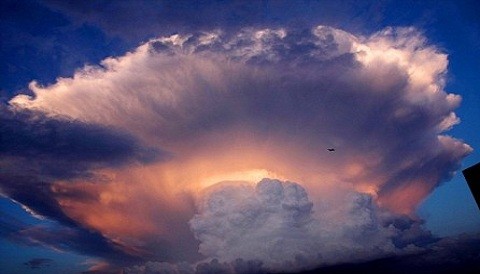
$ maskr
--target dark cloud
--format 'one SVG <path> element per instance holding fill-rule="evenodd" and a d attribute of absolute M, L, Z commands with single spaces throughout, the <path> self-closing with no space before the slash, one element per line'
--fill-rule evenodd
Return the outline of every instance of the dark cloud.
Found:
<path fill-rule="evenodd" d="M 4 157 L 15 157 L 28 158 L 36 161 L 55 162 L 59 159 L 64 163 L 73 163 L 78 166 L 87 168 L 92 165 L 105 166 L 121 165 L 131 160 L 137 160 L 144 163 L 155 161 L 162 154 L 156 149 L 142 147 L 135 138 L 119 131 L 105 127 L 71 120 L 50 118 L 41 113 L 17 110 L 1 106 L 0 111 L 0 155 Z M 54 165 L 59 165 L 55 163 L 51 166 L 52 173 L 59 172 Z M 65 167 L 59 167 L 65 171 Z"/>
<path fill-rule="evenodd" d="M 53 261 L 52 259 L 44 258 L 34 258 L 23 264 L 32 269 L 38 269 L 48 267 L 52 265 Z"/>
<path fill-rule="evenodd" d="M 34 226 L 25 228 L 9 235 L 9 239 L 25 244 L 33 246 L 40 246 L 49 247 L 57 250 L 72 251 L 82 254 L 92 256 L 103 258 L 114 262 L 119 265 L 129 264 L 145 260 L 141 257 L 149 258 L 145 254 L 137 253 L 135 249 L 115 243 L 96 232 L 91 231 L 78 227 L 50 227 Z"/>
<path fill-rule="evenodd" d="M 74 226 L 77 223 L 67 216 L 65 214 L 58 203 L 51 188 L 51 182 L 47 181 L 42 181 L 40 174 L 36 175 L 16 175 L 10 170 L 0 172 L 0 191 L 11 199 L 21 204 L 32 214 L 41 218 L 45 217 L 59 222 L 65 225 Z M 6 172 L 11 172 L 10 174 Z"/>
<path fill-rule="evenodd" d="M 402 274 L 406 273 L 419 274 L 429 273 L 432 274 L 450 274 L 461 273 L 472 274 L 480 272 L 480 235 L 462 235 L 457 237 L 448 237 L 441 240 L 428 246 L 428 248 L 412 254 L 389 256 L 378 259 L 354 263 L 344 263 L 330 266 L 326 266 L 302 272 L 287 272 L 283 271 L 280 273 L 292 273 L 313 274 L 317 273 L 326 274 L 341 274 L 360 273 L 381 274 L 385 273 L 394 274 Z M 190 265 L 185 263 L 173 264 L 153 262 L 149 262 L 142 266 L 131 267 L 124 270 L 129 274 L 149 274 L 153 273 L 162 274 L 172 273 L 179 274 L 198 274 L 202 273 L 235 274 L 270 273 L 274 273 L 263 267 L 261 261 L 245 261 L 240 259 L 230 262 L 222 262 L 216 259 L 212 259 L 195 265 Z"/>
<path fill-rule="evenodd" d="M 112 167 L 134 162 L 143 163 L 151 163 L 165 158 L 167 154 L 156 149 L 144 147 L 132 136 L 106 127 L 69 120 L 50 118 L 40 113 L 25 111 L 17 111 L 2 105 L 0 109 L 0 164 L 2 168 L 0 172 L 0 189 L 3 194 L 26 206 L 38 214 L 55 219 L 67 224 L 71 223 L 70 219 L 64 215 L 53 195 L 50 183 L 55 180 L 66 180 L 76 178 L 89 178 L 93 168 Z"/>
<path fill-rule="evenodd" d="M 77 225 L 72 225 L 68 226 L 51 223 L 44 225 L 31 225 L 27 224 L 5 212 L 0 212 L 0 236 L 8 240 L 24 245 L 31 246 L 46 247 L 62 251 L 71 251 L 82 254 L 92 256 L 97 256 L 108 260 L 114 262 L 118 265 L 126 265 L 143 261 L 143 257 L 148 258 L 145 254 L 141 254 L 136 250 L 114 242 L 104 237 L 100 234 Z"/>
<path fill-rule="evenodd" d="M 22 205 L 27 211 L 40 218 L 47 218 L 60 223 L 52 227 L 30 227 L 3 214 L 0 229 L 0 234 L 8 239 L 31 245 L 43 245 L 62 250 L 71 250 L 80 253 L 114 259 L 132 260 L 135 256 L 126 254 L 131 251 L 107 239 L 98 233 L 87 229 L 66 215 L 55 197 L 51 184 L 56 180 L 87 179 L 91 178 L 93 169 L 108 167 L 116 167 L 131 163 L 146 164 L 165 159 L 168 155 L 160 150 L 142 146 L 134 137 L 111 128 L 58 118 L 51 118 L 39 113 L 21 111 L 2 105 L 0 109 L 0 190 L 2 194 Z"/>
<path fill-rule="evenodd" d="M 392 215 L 394 216 L 389 216 L 383 220 L 383 224 L 385 227 L 389 226 L 393 227 L 399 231 L 399 233 L 392 237 L 392 241 L 396 247 L 402 249 L 412 244 L 419 247 L 425 247 L 438 241 L 440 238 L 434 235 L 428 230 L 424 226 L 424 220 L 415 220 L 407 216 Z"/>
<path fill-rule="evenodd" d="M 143 266 L 134 266 L 123 270 L 128 274 L 151 274 L 149 273 L 165 274 L 169 273 L 173 274 L 258 274 L 267 273 L 267 270 L 263 267 L 263 263 L 258 260 L 252 260 L 246 261 L 242 259 L 237 259 L 231 262 L 221 262 L 217 259 L 213 259 L 209 260 L 203 261 L 195 265 L 190 264 L 186 262 L 174 264 L 162 262 L 148 262 Z"/>
<path fill-rule="evenodd" d="M 418 274 L 429 273 L 433 274 L 476 273 L 480 272 L 480 235 L 463 235 L 456 237 L 447 237 L 431 245 L 425 250 L 419 254 L 389 257 L 371 261 L 353 264 L 344 264 L 328 267 L 321 268 L 301 273 L 308 274 L 318 273 L 331 274 L 356 273 L 384 273 L 399 274 L 407 273 Z"/>

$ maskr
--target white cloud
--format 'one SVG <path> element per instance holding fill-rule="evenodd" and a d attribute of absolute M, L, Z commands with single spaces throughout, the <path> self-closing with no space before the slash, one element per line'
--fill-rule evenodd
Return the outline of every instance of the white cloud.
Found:
<path fill-rule="evenodd" d="M 394 226 L 384 226 L 381 220 L 380 212 L 369 195 L 352 192 L 343 194 L 341 200 L 333 200 L 326 197 L 323 201 L 314 201 L 323 204 L 321 212 L 314 217 L 312 209 L 313 205 L 309 198 L 305 189 L 296 183 L 268 179 L 264 179 L 256 185 L 244 183 L 221 183 L 207 190 L 199 202 L 198 212 L 190 222 L 193 231 L 200 244 L 200 253 L 210 258 L 216 258 L 222 261 L 231 262 L 238 258 L 246 260 L 260 260 L 269 271 L 298 270 L 316 266 L 348 261 L 360 261 L 398 252 L 392 240 L 397 232 Z"/>

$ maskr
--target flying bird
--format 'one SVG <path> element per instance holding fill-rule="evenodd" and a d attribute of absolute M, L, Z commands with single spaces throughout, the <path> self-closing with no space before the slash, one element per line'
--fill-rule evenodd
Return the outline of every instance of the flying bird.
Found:
<path fill-rule="evenodd" d="M 326 149 L 330 152 L 334 152 L 336 150 L 333 148 L 328 148 Z"/>

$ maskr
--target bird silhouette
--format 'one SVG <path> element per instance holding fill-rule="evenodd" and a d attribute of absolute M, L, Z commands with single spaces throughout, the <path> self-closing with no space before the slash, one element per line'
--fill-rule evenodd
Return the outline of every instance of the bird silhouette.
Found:
<path fill-rule="evenodd" d="M 331 152 L 335 151 L 335 149 L 333 148 L 327 148 L 328 151 Z"/>

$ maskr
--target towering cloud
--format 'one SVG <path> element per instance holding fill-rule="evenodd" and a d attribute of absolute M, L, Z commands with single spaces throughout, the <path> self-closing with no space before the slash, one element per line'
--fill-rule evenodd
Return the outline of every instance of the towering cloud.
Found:
<path fill-rule="evenodd" d="M 101 131 L 102 144 L 99 149 L 109 151 L 100 154 L 113 159 L 93 158 L 82 149 L 75 152 L 72 161 L 105 161 L 110 164 L 88 164 L 88 176 L 55 178 L 46 194 L 67 218 L 147 257 L 163 261 L 195 260 L 201 256 L 230 262 L 240 259 L 250 263 L 261 261 L 263 267 L 274 270 L 297 269 L 323 264 L 363 260 L 419 248 L 421 237 L 429 237 L 415 222 L 415 208 L 435 187 L 452 176 L 461 161 L 471 150 L 469 145 L 443 134 L 459 121 L 453 112 L 460 102 L 460 97 L 444 91 L 447 56 L 428 43 L 419 32 L 411 28 L 389 28 L 367 37 L 358 36 L 326 26 L 319 26 L 309 30 L 271 29 L 243 29 L 236 33 L 227 33 L 220 30 L 152 39 L 124 56 L 107 58 L 98 66 L 87 66 L 77 71 L 72 78 L 61 78 L 53 85 L 41 86 L 34 82 L 29 85 L 34 96 L 18 95 L 9 102 L 9 111 L 40 113 L 50 119 L 59 118 L 89 127 L 106 128 L 119 135 L 111 136 Z M 134 161 L 124 160 L 124 155 L 132 155 Z M 62 149 L 55 147 L 52 153 L 62 153 Z M 150 158 L 148 151 L 154 151 L 157 157 Z M 43 152 L 39 147 L 30 151 Z"/>
<path fill-rule="evenodd" d="M 309 199 L 306 190 L 296 183 L 264 179 L 255 186 L 236 183 L 215 185 L 212 190 L 209 189 L 199 204 L 199 212 L 190 222 L 193 232 L 200 241 L 199 252 L 209 257 L 229 262 L 239 258 L 247 260 L 261 260 L 267 269 L 276 271 L 295 270 L 318 265 L 373 258 L 396 251 L 392 239 L 396 231 L 393 225 L 384 227 L 379 213 L 370 196 L 353 192 L 344 194 L 335 201 L 327 199 L 320 201 L 323 205 L 315 219 L 312 209 L 313 204 Z"/>

